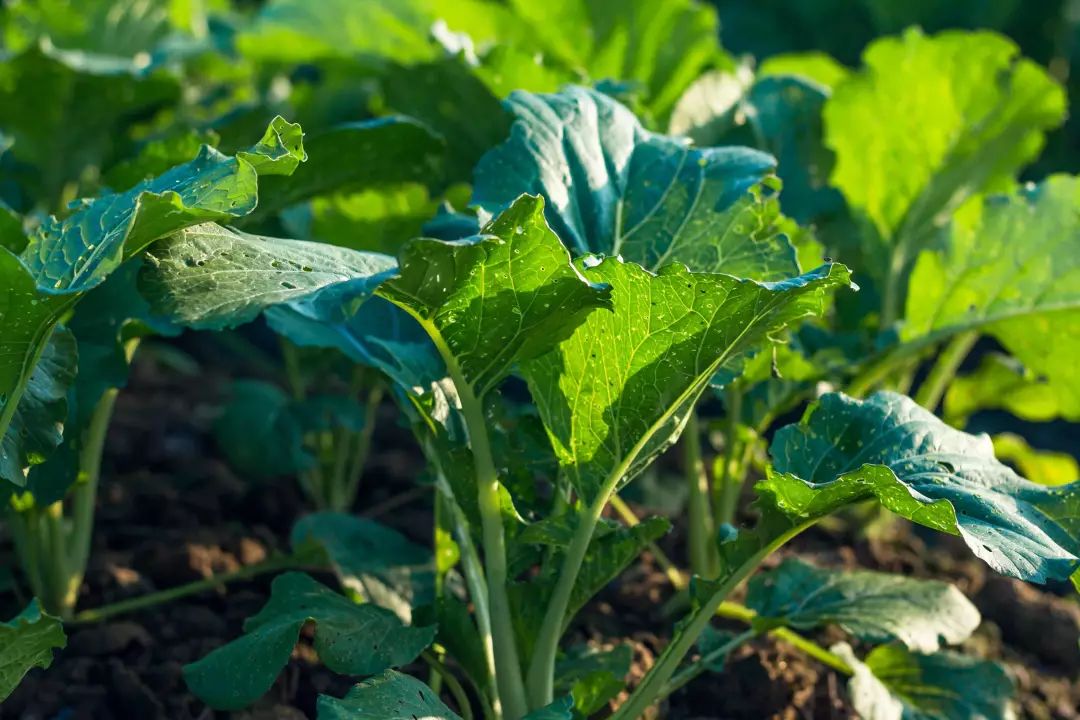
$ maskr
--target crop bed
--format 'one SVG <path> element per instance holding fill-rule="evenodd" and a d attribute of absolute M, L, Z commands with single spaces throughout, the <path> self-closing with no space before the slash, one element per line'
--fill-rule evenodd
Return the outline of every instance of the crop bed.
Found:
<path fill-rule="evenodd" d="M 1080 716 L 1080 374 L 1080 133 L 1068 110 L 1080 101 L 1080 23 L 1070 3 L 850 1 L 561 0 L 543 8 L 517 0 L 0 0 L 0 719 L 639 720 L 858 718 L 865 720 L 1077 720 Z"/>

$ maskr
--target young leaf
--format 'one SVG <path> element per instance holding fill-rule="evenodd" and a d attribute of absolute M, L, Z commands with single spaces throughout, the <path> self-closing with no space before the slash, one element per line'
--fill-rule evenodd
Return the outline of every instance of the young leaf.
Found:
<path fill-rule="evenodd" d="M 375 522 L 342 513 L 322 512 L 304 516 L 293 526 L 290 544 L 298 550 L 308 543 L 318 544 L 328 557 L 343 587 L 393 612 L 406 621 L 411 621 L 413 608 L 432 602 L 434 595 L 434 560 L 429 550 L 414 543 L 397 531 Z"/>
<path fill-rule="evenodd" d="M 338 125 L 305 139 L 307 161 L 288 177 L 269 177 L 261 182 L 258 207 L 245 221 L 257 221 L 276 211 L 331 191 L 352 191 L 373 187 L 384 187 L 407 182 L 425 182 L 437 184 L 442 174 L 443 142 L 426 127 L 409 118 L 391 117 Z"/>
<path fill-rule="evenodd" d="M 565 474 L 585 500 L 591 503 L 612 473 L 616 484 L 624 483 L 679 437 L 686 414 L 720 366 L 761 345 L 786 326 L 802 318 L 820 313 L 829 293 L 850 283 L 848 270 L 841 265 L 829 265 L 780 283 L 759 283 L 718 274 L 692 273 L 675 263 L 654 275 L 633 264 L 610 258 L 583 271 L 590 281 L 612 285 L 613 313 L 594 313 L 555 350 L 521 366 Z"/>
<path fill-rule="evenodd" d="M 925 343 L 973 329 L 995 336 L 1035 377 L 1045 377 L 1057 400 L 1059 413 L 1067 419 L 1080 420 L 1080 377 L 1075 360 L 1080 347 L 1080 179 L 1070 176 L 1053 176 L 1037 186 L 1028 187 L 1008 196 L 988 198 L 973 220 L 954 222 L 943 249 L 921 253 L 911 276 L 903 340 Z"/>
<path fill-rule="evenodd" d="M 460 716 L 449 709 L 428 686 L 410 676 L 390 670 L 377 677 L 362 682 L 351 689 L 343 700 L 321 694 L 318 703 L 318 720 L 461 720 Z M 573 720 L 572 700 L 564 697 L 547 707 L 529 713 L 521 720 Z"/>
<path fill-rule="evenodd" d="M 992 437 L 995 455 L 1001 460 L 1008 462 L 1015 466 L 1024 477 L 1042 485 L 1053 486 L 1070 484 L 1080 480 L 1080 464 L 1074 456 L 1065 452 L 1037 450 L 1029 445 L 1024 438 L 1013 433 L 1002 433 Z"/>
<path fill-rule="evenodd" d="M 897 646 L 880 646 L 871 651 L 864 661 L 859 660 L 849 646 L 841 643 L 831 649 L 855 670 L 849 684 L 849 692 L 854 708 L 864 720 L 1012 720 L 1016 717 L 1011 702 L 1014 691 L 1013 684 L 1002 667 L 996 663 L 947 652 L 925 655 L 916 654 Z"/>
<path fill-rule="evenodd" d="M 505 103 L 516 118 L 509 140 L 485 154 L 475 170 L 473 201 L 488 214 L 497 214 L 523 192 L 536 193 L 546 198 L 548 222 L 575 254 L 595 253 L 621 256 L 653 270 L 672 262 L 681 262 L 698 271 L 722 272 L 762 280 L 778 280 L 798 273 L 791 242 L 776 229 L 780 209 L 771 189 L 779 186 L 773 175 L 775 161 L 771 156 L 745 148 L 692 148 L 687 141 L 645 131 L 631 111 L 597 91 L 573 86 L 557 94 L 537 95 L 515 91 Z"/>
<path fill-rule="evenodd" d="M 18 486 L 26 486 L 27 480 L 24 469 L 41 463 L 62 441 L 64 425 L 68 417 L 68 391 L 76 376 L 78 357 L 75 340 L 70 331 L 60 326 L 50 336 L 30 375 L 21 399 L 12 416 L 10 423 L 0 440 L 0 479 L 6 479 Z"/>
<path fill-rule="evenodd" d="M 213 708 L 223 710 L 238 710 L 252 703 L 269 690 L 277 676 L 287 663 L 303 626 L 309 622 L 316 623 L 314 645 L 322 662 L 334 672 L 352 675 L 371 675 L 411 662 L 433 641 L 435 627 L 417 628 L 404 626 L 392 612 L 369 604 L 357 605 L 302 573 L 290 572 L 275 578 L 270 599 L 260 612 L 245 622 L 245 635 L 184 668 L 184 676 L 193 693 Z"/>
<path fill-rule="evenodd" d="M 766 629 L 783 625 L 805 631 L 833 623 L 861 640 L 877 643 L 898 640 L 912 651 L 928 653 L 937 651 L 944 644 L 959 644 L 968 638 L 980 624 L 979 610 L 954 586 L 944 582 L 911 578 L 885 573 L 859 570 L 851 571 L 819 569 L 796 558 L 788 558 L 775 570 L 753 577 L 749 583 L 746 605 L 759 613 L 754 625 Z"/>
<path fill-rule="evenodd" d="M 864 68 L 838 84 L 825 107 L 826 144 L 837 153 L 831 182 L 842 191 L 851 207 L 869 220 L 886 249 L 898 252 L 889 270 L 890 252 L 878 253 L 880 264 L 870 270 L 880 276 L 905 268 L 927 244 L 938 218 L 954 210 L 972 194 L 1007 189 L 1016 172 L 1039 153 L 1045 132 L 1061 123 L 1065 112 L 1065 93 L 1047 73 L 1031 61 L 1017 58 L 1017 47 L 1007 38 L 988 32 L 947 32 L 931 37 L 914 28 L 900 36 L 874 41 L 863 54 Z"/>
<path fill-rule="evenodd" d="M 543 199 L 523 195 L 483 229 L 480 236 L 453 243 L 419 238 L 408 243 L 400 255 L 400 276 L 387 283 L 379 293 L 410 313 L 445 343 L 445 352 L 454 358 L 463 378 L 480 398 L 508 374 L 512 365 L 546 352 L 566 338 L 597 308 L 609 307 L 608 288 L 601 282 L 591 282 L 569 263 L 569 255 L 545 221 Z"/>
<path fill-rule="evenodd" d="M 1068 578 L 1080 568 L 1080 530 L 1073 521 L 1080 507 L 1080 483 L 1050 488 L 1029 482 L 995 459 L 990 438 L 956 431 L 906 397 L 882 391 L 860 401 L 839 393 L 827 394 L 811 407 L 800 423 L 783 428 L 775 435 L 770 451 L 777 471 L 762 486 L 789 517 L 812 518 L 843 505 L 875 495 L 890 510 L 928 527 L 961 536 L 975 555 L 1003 574 L 1038 583 Z"/>
<path fill-rule="evenodd" d="M 35 667 L 46 669 L 52 664 L 54 649 L 66 647 L 66 637 L 60 620 L 43 612 L 36 597 L 20 614 L 10 621 L 0 623 L 0 702 L 7 698 L 15 689 L 28 671 Z"/>
<path fill-rule="evenodd" d="M 264 479 L 297 473 L 313 466 L 315 459 L 304 446 L 303 429 L 296 416 L 293 399 L 274 384 L 260 381 L 237 381 L 232 384 L 229 400 L 214 426 L 216 440 L 231 465 L 245 476 Z"/>
<path fill-rule="evenodd" d="M 343 700 L 324 695 L 319 696 L 317 715 L 318 720 L 461 720 L 460 716 L 449 709 L 427 685 L 412 677 L 389 669 L 381 675 L 364 681 L 353 687 Z"/>
<path fill-rule="evenodd" d="M 1016 359 L 1000 353 L 988 353 L 982 357 L 977 368 L 969 374 L 957 376 L 949 385 L 943 400 L 943 416 L 953 426 L 964 427 L 972 414 L 982 410 L 1003 409 L 1025 420 L 1040 422 L 1051 421 L 1061 414 L 1061 396 L 1047 382 L 1024 368 Z"/>
<path fill-rule="evenodd" d="M 777 174 L 783 178 L 783 203 L 785 212 L 800 222 L 808 222 L 839 210 L 843 201 L 838 192 L 827 184 L 834 158 L 823 142 L 822 110 L 829 95 L 827 88 L 813 81 L 789 75 L 752 77 L 747 68 L 741 68 L 731 72 L 711 72 L 700 77 L 681 98 L 672 117 L 669 133 L 688 136 L 698 145 L 721 145 L 744 144 L 768 152 L 777 158 Z"/>
<path fill-rule="evenodd" d="M 621 644 L 608 651 L 598 651 L 585 647 L 571 648 L 556 666 L 555 689 L 557 694 L 565 693 L 573 698 L 576 712 L 587 718 L 600 710 L 626 688 L 625 679 L 631 668 L 633 657 L 632 647 L 627 644 Z"/>

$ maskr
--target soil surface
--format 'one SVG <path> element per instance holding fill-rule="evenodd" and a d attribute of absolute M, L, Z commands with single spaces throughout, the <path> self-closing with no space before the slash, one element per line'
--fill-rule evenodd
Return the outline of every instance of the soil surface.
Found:
<path fill-rule="evenodd" d="M 255 485 L 238 478 L 222 460 L 210 430 L 225 388 L 222 376 L 191 378 L 150 351 L 137 362 L 130 389 L 122 394 L 109 438 L 92 561 L 79 608 L 92 608 L 250 565 L 286 548 L 289 530 L 306 505 L 292 481 Z M 69 642 L 48 671 L 34 670 L 0 709 L 2 720 L 205 720 L 229 717 L 248 720 L 313 718 L 318 694 L 343 695 L 352 683 L 323 668 L 305 638 L 270 693 L 255 707 L 240 713 L 214 713 L 187 691 L 180 668 L 240 634 L 243 620 L 258 610 L 268 597 L 271 574 L 104 622 L 69 630 Z M 1018 684 L 1020 717 L 1035 720 L 1080 720 L 1080 605 L 1062 595 L 993 575 L 957 542 L 921 536 L 905 524 L 893 524 L 869 538 L 838 529 L 813 529 L 787 550 L 824 566 L 873 568 L 953 581 L 980 607 L 985 623 L 964 650 L 1005 662 Z M 836 720 L 855 717 L 845 697 L 845 678 L 767 637 L 735 652 L 724 673 L 704 676 L 675 695 L 655 716 L 672 720 Z M 627 638 L 636 652 L 630 683 L 641 677 L 662 649 L 674 621 L 663 609 L 674 593 L 648 553 L 581 613 L 572 631 L 577 638 L 605 646 Z M 415 492 L 413 480 L 421 470 L 419 455 L 386 406 L 356 511 L 374 516 L 420 542 L 430 542 L 430 499 Z M 662 544 L 674 558 L 684 557 L 683 540 L 676 529 Z M 20 598 L 0 597 L 0 617 L 17 613 Z M 826 646 L 842 637 L 828 632 L 816 638 Z"/>

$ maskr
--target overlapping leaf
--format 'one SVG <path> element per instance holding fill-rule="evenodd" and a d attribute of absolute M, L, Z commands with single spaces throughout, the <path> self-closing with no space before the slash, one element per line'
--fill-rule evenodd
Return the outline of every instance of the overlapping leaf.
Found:
<path fill-rule="evenodd" d="M 403 626 L 397 616 L 388 610 L 369 604 L 358 605 L 301 573 L 290 572 L 275 578 L 270 599 L 260 612 L 245 621 L 245 635 L 184 668 L 185 679 L 193 692 L 213 708 L 234 711 L 251 704 L 267 691 L 289 659 L 303 626 L 310 622 L 316 625 L 314 644 L 322 662 L 335 672 L 353 675 L 372 675 L 411 662 L 433 641 L 435 627 L 417 628 Z"/>
<path fill-rule="evenodd" d="M 588 280 L 611 284 L 614 313 L 596 312 L 554 351 L 521 366 L 565 474 L 584 498 L 594 498 L 610 473 L 618 473 L 619 484 L 628 480 L 679 436 L 687 413 L 719 366 L 767 342 L 774 334 L 798 320 L 821 312 L 828 295 L 849 283 L 849 272 L 841 265 L 829 265 L 780 283 L 759 283 L 718 274 L 692 273 L 675 263 L 653 275 L 636 265 L 611 258 L 583 270 Z"/>
<path fill-rule="evenodd" d="M 476 168 L 473 201 L 488 214 L 498 213 L 523 192 L 541 194 L 547 201 L 546 217 L 556 232 L 576 254 L 593 253 L 622 256 L 651 269 L 679 261 L 698 271 L 722 272 L 761 280 L 787 279 L 798 272 L 792 245 L 778 230 L 779 204 L 772 191 L 779 185 L 774 176 L 775 160 L 766 154 L 745 148 L 693 148 L 687 141 L 647 132 L 629 109 L 599 92 L 573 86 L 557 94 L 544 95 L 516 92 L 505 102 L 516 118 L 509 140 L 486 154 Z"/>
<path fill-rule="evenodd" d="M 931 37 L 914 28 L 902 36 L 877 40 L 864 52 L 864 69 L 838 84 L 824 110 L 827 145 L 837 153 L 831 182 L 843 192 L 850 206 L 868 220 L 879 240 L 872 255 L 879 263 L 867 269 L 879 277 L 906 270 L 919 250 L 927 246 L 936 226 L 972 194 L 1008 189 L 1017 170 L 1038 155 L 1046 131 L 1062 122 L 1065 110 L 1064 92 L 1039 66 L 1017 56 L 1017 47 L 1005 38 L 989 32 L 947 32 Z"/>
<path fill-rule="evenodd" d="M 259 175 L 290 174 L 304 157 L 300 128 L 276 117 L 258 144 L 230 158 L 206 146 L 196 159 L 119 194 L 106 194 L 84 203 L 64 219 L 50 218 L 31 235 L 28 245 L 18 258 L 0 249 L 0 276 L 4 281 L 0 299 L 0 325 L 5 329 L 0 339 L 0 433 L 5 432 L 35 364 L 60 316 L 74 305 L 83 294 L 99 285 L 125 260 L 143 251 L 152 241 L 184 227 L 208 220 L 227 220 L 248 213 L 256 206 Z"/>
<path fill-rule="evenodd" d="M 35 598 L 19 615 L 9 622 L 0 623 L 0 701 L 6 699 L 17 686 L 27 672 L 34 667 L 47 668 L 52 664 L 54 649 L 66 647 L 66 638 L 60 620 L 42 612 L 40 605 Z"/>
<path fill-rule="evenodd" d="M 944 644 L 957 644 L 967 639 L 981 622 L 978 610 L 956 587 L 944 582 L 911 578 L 885 573 L 861 570 L 850 571 L 819 569 L 796 558 L 788 558 L 777 569 L 751 578 L 746 604 L 758 613 L 754 624 L 765 629 L 783 624 L 803 631 L 834 623 L 861 640 L 872 642 L 899 640 L 915 652 L 934 652 Z"/>
<path fill-rule="evenodd" d="M 849 647 L 842 644 L 833 648 L 855 671 L 849 683 L 849 692 L 853 706 L 864 720 L 1013 720 L 1016 716 L 1011 703 L 1014 687 L 1004 669 L 996 663 L 944 651 L 930 655 L 915 654 L 897 646 L 883 646 L 876 648 L 861 662 Z"/>
<path fill-rule="evenodd" d="M 1034 377 L 1045 377 L 1063 418 L 1080 419 L 1080 369 L 1075 361 L 1080 345 L 1080 181 L 1070 176 L 1053 176 L 1042 183 L 1007 196 L 989 198 L 974 216 L 954 223 L 942 250 L 921 253 L 911 276 L 903 338 L 915 342 L 927 342 L 971 329 L 994 335 Z"/>
<path fill-rule="evenodd" d="M 786 427 L 777 432 L 770 450 L 778 474 L 773 474 L 763 487 L 787 516 L 809 519 L 859 499 L 875 496 L 889 509 L 916 522 L 941 531 L 960 535 L 975 554 L 1001 573 L 1035 582 L 1067 579 L 1080 568 L 1080 529 L 1075 522 L 1080 505 L 1080 484 L 1046 487 L 1029 482 L 995 459 L 990 438 L 956 431 L 905 396 L 880 391 L 866 400 L 857 400 L 837 392 L 822 397 L 799 424 Z"/>

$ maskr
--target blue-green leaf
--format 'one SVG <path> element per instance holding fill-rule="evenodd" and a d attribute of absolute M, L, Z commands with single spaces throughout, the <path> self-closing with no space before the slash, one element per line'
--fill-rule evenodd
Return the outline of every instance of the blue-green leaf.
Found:
<path fill-rule="evenodd" d="M 837 392 L 826 395 L 810 408 L 801 422 L 778 430 L 770 450 L 776 469 L 789 477 L 775 476 L 770 485 L 780 507 L 801 517 L 810 517 L 828 504 L 852 502 L 875 494 L 887 508 L 928 527 L 961 536 L 974 554 L 1000 573 L 1035 582 L 1067 579 L 1080 568 L 1080 526 L 1076 521 L 1080 507 L 1080 483 L 1048 488 L 1028 481 L 995 459 L 990 437 L 970 435 L 952 428 L 905 396 L 882 391 L 860 401 Z"/>
<path fill-rule="evenodd" d="M 324 695 L 319 696 L 317 716 L 318 720 L 461 720 L 460 716 L 449 709 L 427 685 L 408 675 L 390 670 L 378 676 L 364 681 L 353 687 L 343 700 Z"/>
<path fill-rule="evenodd" d="M 671 262 L 682 262 L 697 271 L 721 272 L 761 280 L 778 280 L 798 273 L 793 246 L 778 230 L 779 206 L 773 191 L 779 185 L 774 176 L 775 161 L 771 156 L 746 148 L 693 148 L 687 141 L 647 132 L 629 110 L 600 92 L 572 86 L 555 95 L 514 92 L 505 104 L 516 117 L 509 140 L 484 155 L 476 169 L 473 201 L 488 214 L 497 214 L 523 192 L 544 195 L 548 222 L 575 254 L 594 253 L 620 256 L 654 270 Z"/>

